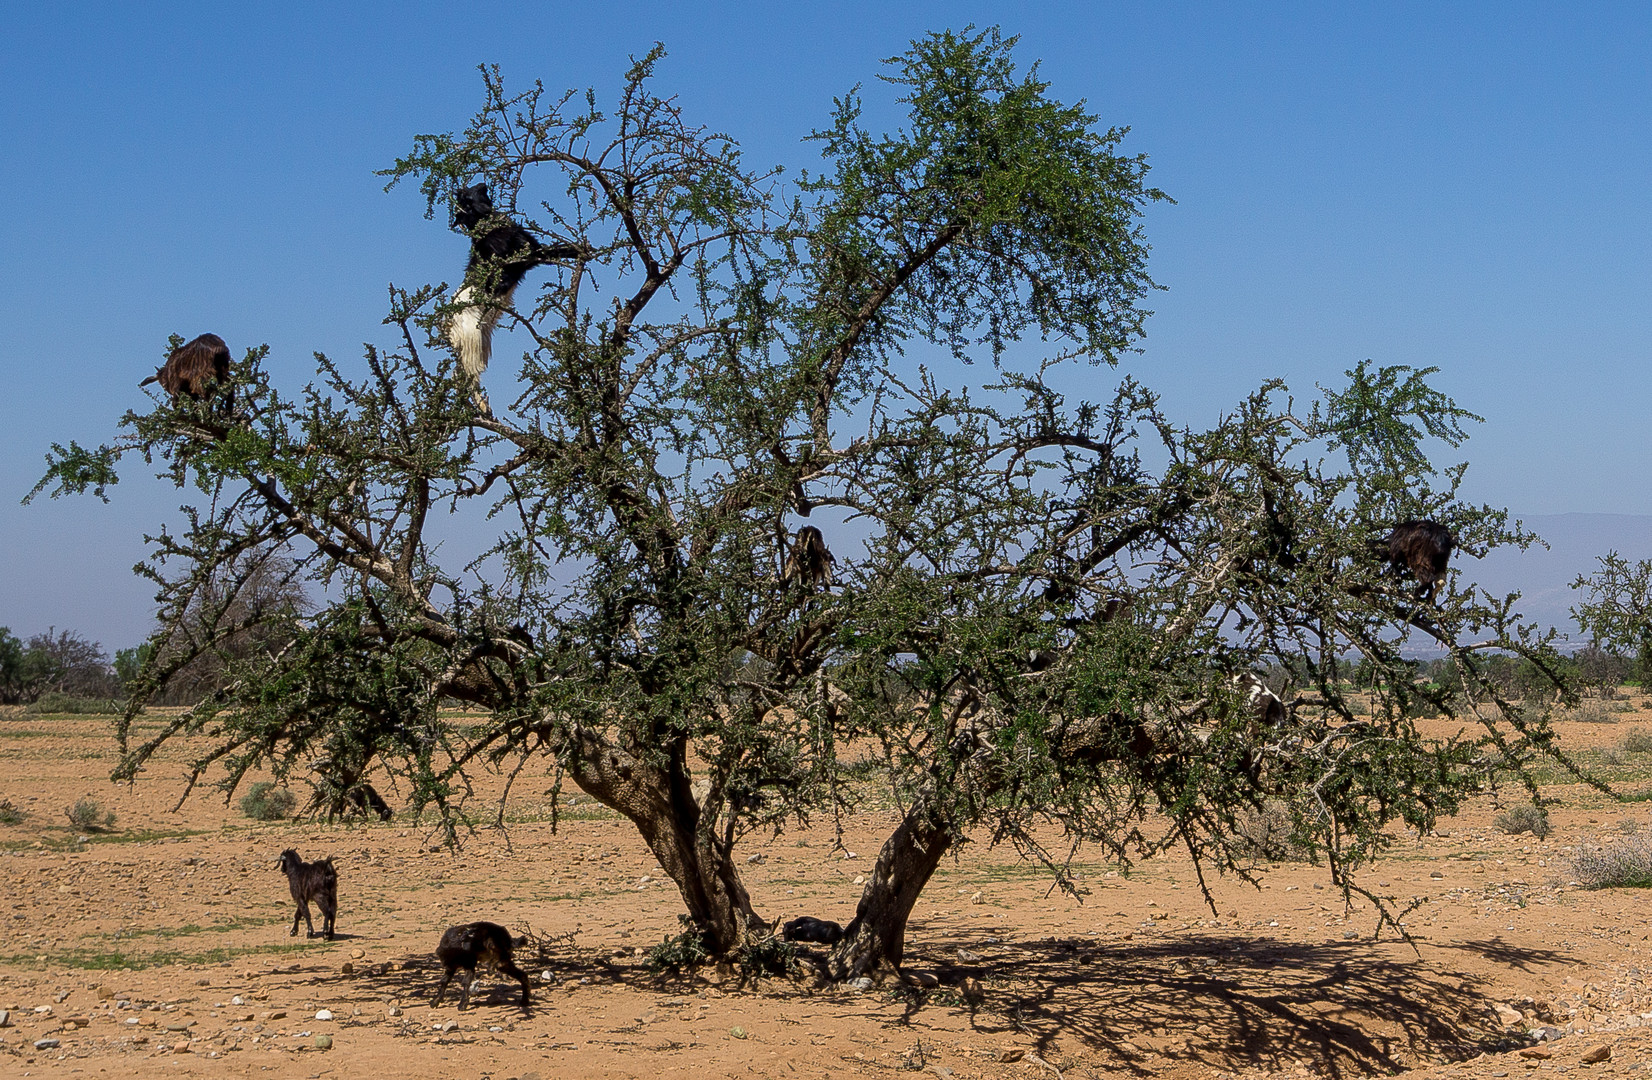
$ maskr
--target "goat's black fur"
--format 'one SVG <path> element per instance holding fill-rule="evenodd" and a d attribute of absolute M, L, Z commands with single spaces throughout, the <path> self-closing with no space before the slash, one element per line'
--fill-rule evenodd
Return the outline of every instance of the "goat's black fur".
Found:
<path fill-rule="evenodd" d="M 529 1011 L 530 993 L 528 976 L 513 963 L 513 949 L 527 944 L 527 937 L 512 937 L 505 927 L 490 922 L 480 921 L 451 927 L 441 936 L 436 953 L 444 968 L 444 975 L 434 995 L 432 1007 L 439 1006 L 443 995 L 456 970 L 463 969 L 467 976 L 461 981 L 459 1010 L 466 1009 L 479 962 L 513 978 L 521 984 L 523 995 L 521 1005 L 524 1012 Z"/>
<path fill-rule="evenodd" d="M 451 227 L 465 231 L 473 240 L 463 284 L 454 301 L 465 306 L 453 316 L 447 332 L 464 375 L 474 381 L 486 370 L 491 354 L 491 335 L 502 311 L 509 306 L 512 295 L 528 271 L 535 266 L 589 254 L 589 246 L 573 243 L 544 244 L 518 222 L 495 210 L 486 184 L 480 183 L 461 189 L 454 200 Z M 477 404 L 486 410 L 486 398 L 477 390 Z"/>
<path fill-rule="evenodd" d="M 276 866 L 287 876 L 291 894 L 297 905 L 290 936 L 296 936 L 300 917 L 306 923 L 307 937 L 313 937 L 315 933 L 309 907 L 311 901 L 316 903 L 323 917 L 323 937 L 333 941 L 337 909 L 337 872 L 330 857 L 306 864 L 294 849 L 287 849 L 281 855 Z"/>
<path fill-rule="evenodd" d="M 792 920 L 784 924 L 781 936 L 787 941 L 814 943 L 829 945 L 837 944 L 843 937 L 844 931 L 841 925 L 832 921 L 804 916 Z"/>
<path fill-rule="evenodd" d="M 376 816 L 382 821 L 389 821 L 393 816 L 393 811 L 372 785 L 363 782 L 350 789 L 343 798 L 349 808 L 365 817 L 370 813 Z"/>
<path fill-rule="evenodd" d="M 797 580 L 810 587 L 818 588 L 832 583 L 832 568 L 835 563 L 835 558 L 826 546 L 823 535 L 817 527 L 806 525 L 799 528 L 789 547 L 783 580 Z"/>
<path fill-rule="evenodd" d="M 1372 542 L 1373 552 L 1382 560 L 1392 564 L 1395 568 L 1408 570 L 1421 586 L 1421 600 L 1432 601 L 1440 583 L 1444 578 L 1455 541 L 1447 527 L 1431 520 L 1412 519 L 1397 524 L 1384 540 Z"/>
<path fill-rule="evenodd" d="M 156 373 L 140 383 L 139 387 L 158 382 L 175 403 L 182 395 L 198 401 L 208 397 L 211 383 L 227 386 L 231 364 L 230 354 L 224 341 L 215 334 L 206 333 L 174 349 Z"/>

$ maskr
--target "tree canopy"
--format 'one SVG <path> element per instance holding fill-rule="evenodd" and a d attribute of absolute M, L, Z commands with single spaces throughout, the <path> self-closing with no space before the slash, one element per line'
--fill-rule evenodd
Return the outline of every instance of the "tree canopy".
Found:
<path fill-rule="evenodd" d="M 844 807 L 868 783 L 890 791 L 899 812 L 830 967 L 839 977 L 900 964 L 907 915 L 940 859 L 970 839 L 1013 842 L 1061 873 L 1074 845 L 1091 844 L 1124 861 L 1183 846 L 1207 869 L 1252 874 L 1259 855 L 1242 840 L 1245 814 L 1284 806 L 1293 838 L 1344 882 L 1403 825 L 1425 829 L 1490 775 L 1554 750 L 1545 714 L 1511 702 L 1484 675 L 1484 655 L 1513 652 L 1552 673 L 1550 641 L 1512 617 L 1510 600 L 1452 586 L 1429 602 L 1372 547 L 1396 521 L 1423 516 L 1447 523 L 1467 555 L 1532 540 L 1499 510 L 1458 500 L 1463 466 L 1435 469 L 1429 450 L 1459 445 L 1474 417 L 1428 385 L 1430 370 L 1360 365 L 1304 403 L 1270 380 L 1209 428 L 1179 425 L 1137 378 L 1078 401 L 1074 373 L 1114 366 L 1140 344 L 1151 290 L 1141 214 L 1162 196 L 1115 129 L 1014 64 L 1014 40 L 993 30 L 929 34 L 888 62 L 882 79 L 907 114 L 893 133 L 866 129 L 859 89 L 845 93 L 813 140 L 823 167 L 795 179 L 746 165 L 733 138 L 697 127 L 655 84 L 661 49 L 635 61 L 611 107 L 590 94 L 509 91 L 497 69 L 483 70 L 485 103 L 464 132 L 421 136 L 386 175 L 422 185 L 429 217 L 476 181 L 537 237 L 572 238 L 575 258 L 537 270 L 506 320 L 527 342 L 513 381 L 501 363 L 487 377 L 506 409 L 478 411 L 441 333 L 459 306 L 444 285 L 391 290 L 393 340 L 349 366 L 320 355 L 318 379 L 289 396 L 256 349 L 235 366 L 233 399 L 157 401 L 111 446 L 55 448 L 41 489 L 104 492 L 122 455 L 140 454 L 193 496 L 182 525 L 152 538 L 162 617 L 132 709 L 184 671 L 178 642 L 222 655 L 224 686 L 143 745 L 128 745 L 118 777 L 132 778 L 161 743 L 182 733 L 212 737 L 194 776 L 220 765 L 227 792 L 254 766 L 286 774 L 321 757 L 338 783 L 388 768 L 457 835 L 470 771 L 551 759 L 568 781 L 628 818 L 679 888 L 692 929 L 712 956 L 731 953 L 771 930 L 742 885 L 735 852 L 743 836 Z M 443 514 L 490 520 L 494 541 L 479 557 L 454 560 L 435 539 Z M 318 601 L 247 608 L 237 583 L 268 573 L 313 583 Z M 1461 674 L 1454 690 L 1414 683 L 1409 636 L 1431 639 Z M 1477 724 L 1440 739 L 1418 728 L 1423 705 Z"/>

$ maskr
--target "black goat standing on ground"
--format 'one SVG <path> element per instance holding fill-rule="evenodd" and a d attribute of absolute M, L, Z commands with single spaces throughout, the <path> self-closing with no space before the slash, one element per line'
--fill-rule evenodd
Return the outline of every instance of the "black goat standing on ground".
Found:
<path fill-rule="evenodd" d="M 324 858 L 313 863 L 305 863 L 294 849 L 287 849 L 281 855 L 276 866 L 287 876 L 291 894 L 297 905 L 290 936 L 296 936 L 300 917 L 306 923 L 307 937 L 313 937 L 315 933 L 309 907 L 311 900 L 316 903 L 323 917 L 323 937 L 333 941 L 337 909 L 337 872 L 330 858 Z"/>
<path fill-rule="evenodd" d="M 1400 523 L 1393 528 L 1386 539 L 1372 542 L 1373 551 L 1381 560 L 1409 571 L 1421 586 L 1420 599 L 1431 603 L 1444 576 L 1455 542 L 1453 536 L 1445 526 L 1431 520 L 1412 519 Z"/>
<path fill-rule="evenodd" d="M 175 403 L 182 395 L 198 401 L 209 395 L 209 384 L 215 382 L 221 385 L 228 383 L 231 359 L 226 343 L 215 334 L 206 333 L 172 350 L 164 364 L 151 376 L 140 383 L 140 387 L 158 382 Z"/>
<path fill-rule="evenodd" d="M 472 245 L 463 283 L 453 302 L 465 306 L 452 317 L 446 334 L 456 353 L 462 375 L 471 382 L 478 408 L 487 413 L 489 404 L 478 383 L 491 358 L 491 335 L 505 309 L 509 307 L 515 290 L 531 267 L 588 253 L 588 247 L 573 243 L 543 244 L 522 225 L 494 209 L 486 183 L 460 189 L 452 213 L 451 225 L 470 234 Z"/>
<path fill-rule="evenodd" d="M 476 967 L 481 963 L 515 979 L 521 984 L 523 995 L 521 1006 L 525 1013 L 529 1010 L 530 993 L 528 976 L 513 963 L 513 948 L 528 944 L 526 936 L 513 938 L 505 927 L 490 922 L 481 921 L 449 927 L 441 937 L 436 953 L 444 968 L 444 974 L 432 1001 L 432 1008 L 439 1006 L 445 990 L 456 970 L 463 969 L 467 974 L 461 982 L 459 1010 L 467 1009 L 471 989 L 476 979 Z"/>

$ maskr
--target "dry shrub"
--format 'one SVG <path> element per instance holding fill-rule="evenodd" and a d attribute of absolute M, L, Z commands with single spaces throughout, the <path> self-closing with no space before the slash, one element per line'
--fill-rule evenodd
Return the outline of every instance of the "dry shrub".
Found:
<path fill-rule="evenodd" d="M 245 816 L 260 821 L 273 821 L 284 820 L 292 816 L 296 805 L 296 798 L 292 792 L 269 781 L 261 781 L 252 785 L 238 805 Z"/>
<path fill-rule="evenodd" d="M 1538 839 L 1543 839 L 1549 836 L 1552 830 L 1547 810 L 1541 807 L 1529 805 L 1520 805 L 1496 816 L 1493 823 L 1500 831 L 1512 835 L 1529 833 Z"/>
<path fill-rule="evenodd" d="M 1602 846 L 1598 851 L 1580 850 L 1571 861 L 1572 877 L 1584 887 L 1593 889 L 1620 887 L 1652 888 L 1652 837 L 1637 835 Z"/>
<path fill-rule="evenodd" d="M 1287 861 L 1308 862 L 1313 860 L 1312 849 L 1294 839 L 1292 822 L 1287 806 L 1276 800 L 1267 800 L 1260 811 L 1250 810 L 1241 815 L 1237 825 L 1240 849 L 1254 856 L 1272 861 Z"/>
<path fill-rule="evenodd" d="M 1636 727 L 1625 733 L 1620 742 L 1620 746 L 1624 751 L 1634 753 L 1643 753 L 1652 752 L 1652 732 L 1642 727 Z"/>
<path fill-rule="evenodd" d="M 1590 699 L 1582 702 L 1576 707 L 1563 713 L 1558 714 L 1557 719 L 1581 723 L 1604 724 L 1611 724 L 1619 722 L 1620 717 L 1617 710 L 1610 708 L 1599 700 Z"/>
<path fill-rule="evenodd" d="M 71 807 L 65 810 L 70 822 L 75 828 L 89 831 L 111 828 L 117 819 L 113 811 L 105 812 L 100 803 L 92 797 L 87 796 L 80 799 Z"/>

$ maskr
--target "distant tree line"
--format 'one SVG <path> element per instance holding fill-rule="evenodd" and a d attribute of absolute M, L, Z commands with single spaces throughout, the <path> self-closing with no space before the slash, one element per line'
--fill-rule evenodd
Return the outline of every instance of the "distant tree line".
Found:
<path fill-rule="evenodd" d="M 8 629 L 0 626 L 0 705 L 33 704 L 49 693 L 94 698 L 124 697 L 125 679 L 135 675 L 141 662 L 138 649 L 123 650 L 113 663 L 99 644 L 88 640 L 77 631 L 51 629 L 22 641 Z"/>

